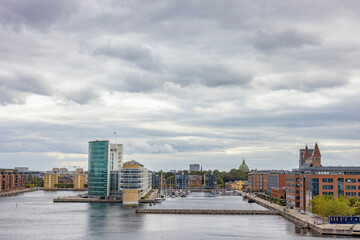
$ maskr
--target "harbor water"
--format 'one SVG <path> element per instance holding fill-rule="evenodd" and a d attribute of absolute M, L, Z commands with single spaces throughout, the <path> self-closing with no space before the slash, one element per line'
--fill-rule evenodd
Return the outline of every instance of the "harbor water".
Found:
<path fill-rule="evenodd" d="M 170 239 L 174 240 L 181 239 L 202 239 L 206 240 L 219 239 L 314 239 L 323 237 L 309 231 L 296 229 L 295 225 L 279 216 L 273 215 L 180 215 L 135 214 L 135 208 L 125 208 L 120 204 L 98 203 L 52 203 L 53 198 L 75 195 L 79 192 L 56 192 L 36 191 L 17 195 L 17 196 L 0 198 L 0 239 L 103 239 L 128 239 L 132 240 L 141 239 Z M 145 205 L 141 207 L 152 208 L 203 209 L 253 209 L 260 210 L 264 208 L 256 204 L 248 203 L 238 196 L 224 196 L 212 197 L 206 193 L 191 193 L 187 198 L 171 198 L 154 206 Z"/>

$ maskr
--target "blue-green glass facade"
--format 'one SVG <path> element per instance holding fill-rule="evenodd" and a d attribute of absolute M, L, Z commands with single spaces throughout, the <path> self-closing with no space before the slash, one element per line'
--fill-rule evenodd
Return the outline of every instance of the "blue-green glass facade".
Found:
<path fill-rule="evenodd" d="M 88 196 L 108 196 L 108 163 L 109 145 L 109 141 L 95 141 L 93 142 L 89 142 L 88 159 L 89 172 L 88 175 Z"/>

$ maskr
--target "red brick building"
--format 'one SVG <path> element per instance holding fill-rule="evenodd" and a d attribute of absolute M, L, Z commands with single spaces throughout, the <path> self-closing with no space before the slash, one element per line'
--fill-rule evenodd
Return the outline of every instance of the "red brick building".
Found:
<path fill-rule="evenodd" d="M 10 191 L 17 190 L 25 188 L 24 187 L 25 182 L 24 181 L 24 177 L 23 173 L 13 169 L 0 169 L 0 191 Z"/>
<path fill-rule="evenodd" d="M 351 166 L 347 167 L 339 166 L 340 167 L 335 166 L 323 167 L 321 164 L 321 154 L 318 146 L 316 143 L 311 155 L 306 145 L 303 157 L 300 161 L 303 165 L 298 169 L 296 169 L 286 176 L 286 198 L 288 206 L 298 208 L 305 211 L 311 199 L 315 196 L 332 195 L 334 199 L 338 198 L 339 196 L 348 197 L 355 197 L 360 198 L 360 167 L 355 167 Z"/>
<path fill-rule="evenodd" d="M 267 191 L 268 179 L 269 172 L 254 170 L 256 171 L 251 171 L 248 175 L 248 188 L 253 191 L 258 191 L 263 192 Z"/>
<path fill-rule="evenodd" d="M 271 195 L 273 198 L 280 199 L 282 198 L 285 199 L 286 192 L 286 188 L 284 187 L 279 187 L 281 188 L 276 187 L 272 187 L 271 190 Z"/>
<path fill-rule="evenodd" d="M 198 175 L 189 175 L 188 178 L 188 184 L 190 188 L 198 188 L 202 187 L 202 176 Z"/>

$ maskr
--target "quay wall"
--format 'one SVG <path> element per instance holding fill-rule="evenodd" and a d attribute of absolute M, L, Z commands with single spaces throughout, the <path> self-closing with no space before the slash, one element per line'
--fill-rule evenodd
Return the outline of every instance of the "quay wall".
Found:
<path fill-rule="evenodd" d="M 42 190 L 42 188 L 26 188 L 28 189 L 14 190 L 15 191 L 2 192 L 0 193 L 0 197 L 5 197 L 14 196 L 21 193 L 31 192 L 33 191 Z"/>
<path fill-rule="evenodd" d="M 278 213 L 273 211 L 265 210 L 224 210 L 204 209 L 136 209 L 136 213 L 151 214 L 208 214 L 217 215 L 221 214 L 230 215 L 277 215 Z"/>

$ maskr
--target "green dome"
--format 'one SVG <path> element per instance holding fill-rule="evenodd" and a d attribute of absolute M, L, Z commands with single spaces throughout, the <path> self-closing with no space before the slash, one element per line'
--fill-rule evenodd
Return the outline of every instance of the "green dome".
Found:
<path fill-rule="evenodd" d="M 245 160 L 243 160 L 243 162 L 239 168 L 239 170 L 245 171 L 249 171 L 249 168 L 245 162 Z"/>

